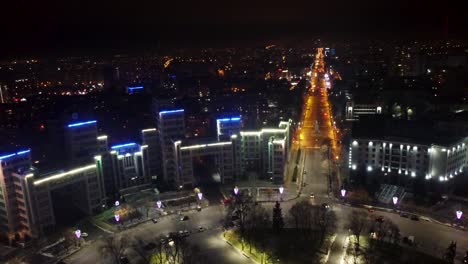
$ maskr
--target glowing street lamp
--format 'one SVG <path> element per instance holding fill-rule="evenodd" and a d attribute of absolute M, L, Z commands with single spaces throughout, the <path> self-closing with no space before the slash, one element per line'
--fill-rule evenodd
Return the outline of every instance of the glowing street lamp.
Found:
<path fill-rule="evenodd" d="M 197 195 L 200 201 L 201 199 L 202 201 L 203 195 L 200 191 Z"/>
<path fill-rule="evenodd" d="M 117 199 L 117 201 L 115 201 L 115 205 L 117 208 L 120 204 L 120 203 Z"/>
<path fill-rule="evenodd" d="M 460 220 L 463 214 L 464 213 L 460 210 L 457 210 L 456 212 L 456 216 L 458 220 Z"/>
<path fill-rule="evenodd" d="M 161 208 L 162 204 L 162 202 L 158 200 L 156 203 L 159 210 Z"/>
<path fill-rule="evenodd" d="M 345 189 L 341 189 L 341 196 L 344 197 L 345 197 L 346 193 L 346 190 Z"/>
<path fill-rule="evenodd" d="M 391 199 L 393 200 L 393 204 L 396 205 L 398 202 L 398 197 L 395 196 Z"/>
<path fill-rule="evenodd" d="M 239 189 L 236 185 L 234 188 L 234 193 L 237 197 L 238 191 L 239 193 Z"/>
<path fill-rule="evenodd" d="M 118 222 L 120 221 L 120 215 L 119 214 L 115 214 L 114 217 L 117 223 Z"/>
<path fill-rule="evenodd" d="M 76 237 L 78 240 L 81 236 L 81 230 L 78 229 L 74 232 Z"/>
<path fill-rule="evenodd" d="M 282 194 L 283 194 L 284 190 L 284 188 L 285 187 L 281 186 L 279 188 L 279 193 Z"/>

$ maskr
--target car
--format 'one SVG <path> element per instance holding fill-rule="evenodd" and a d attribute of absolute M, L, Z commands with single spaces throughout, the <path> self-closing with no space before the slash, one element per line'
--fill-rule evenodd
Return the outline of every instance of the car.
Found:
<path fill-rule="evenodd" d="M 187 230 L 180 230 L 179 233 L 178 233 L 180 237 L 188 237 L 190 234 L 191 233 Z"/>
<path fill-rule="evenodd" d="M 82 232 L 81 235 L 81 237 L 87 237 L 90 235 L 88 233 L 84 232 Z"/>
<path fill-rule="evenodd" d="M 201 211 L 202 209 L 200 205 L 197 205 L 197 211 Z"/>
<path fill-rule="evenodd" d="M 310 196 L 310 198 L 314 199 L 315 197 L 314 193 L 311 193 Z"/>
<path fill-rule="evenodd" d="M 406 218 L 410 217 L 409 216 L 409 214 L 407 213 L 400 213 L 400 216 Z"/>
<path fill-rule="evenodd" d="M 326 203 L 323 203 L 322 206 L 324 209 L 330 209 L 330 205 Z"/>
<path fill-rule="evenodd" d="M 121 258 L 120 256 L 119 263 L 122 264 L 130 264 L 130 262 L 127 257 L 123 256 Z"/>
<path fill-rule="evenodd" d="M 155 248 L 156 248 L 156 244 L 152 242 L 151 242 L 147 244 L 143 247 L 144 250 L 149 251 Z"/>
<path fill-rule="evenodd" d="M 189 217 L 187 216 L 182 216 L 180 219 L 180 221 L 185 221 L 189 220 Z"/>
<path fill-rule="evenodd" d="M 153 218 L 152 221 L 154 223 L 158 223 L 158 219 L 157 218 Z"/>
<path fill-rule="evenodd" d="M 370 213 L 374 213 L 374 209 L 368 209 L 369 214 Z"/>
<path fill-rule="evenodd" d="M 411 215 L 410 219 L 414 221 L 419 221 L 419 216 L 415 215 Z"/>
<path fill-rule="evenodd" d="M 375 218 L 375 221 L 381 223 L 385 222 L 384 221 L 384 217 L 382 216 L 377 216 L 379 217 Z"/>
<path fill-rule="evenodd" d="M 204 232 L 206 229 L 204 227 L 200 226 L 199 228 L 198 226 L 198 232 Z"/>

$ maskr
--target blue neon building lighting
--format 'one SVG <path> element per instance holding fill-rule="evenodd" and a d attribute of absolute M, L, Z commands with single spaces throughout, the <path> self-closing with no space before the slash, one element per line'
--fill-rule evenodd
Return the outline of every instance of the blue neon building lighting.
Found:
<path fill-rule="evenodd" d="M 166 114 L 177 113 L 184 112 L 184 109 L 179 109 L 175 110 L 163 111 L 159 112 L 160 115 Z"/>
<path fill-rule="evenodd" d="M 145 88 L 142 86 L 135 86 L 133 87 L 128 87 L 128 90 L 137 90 Z"/>
<path fill-rule="evenodd" d="M 82 122 L 78 123 L 73 123 L 68 125 L 69 128 L 83 126 L 83 125 L 94 124 L 98 121 L 94 120 L 91 120 L 91 121 Z"/>
<path fill-rule="evenodd" d="M 129 143 L 117 145 L 112 146 L 111 149 L 117 149 L 127 147 L 134 146 L 138 144 L 131 142 L 133 143 Z"/>
<path fill-rule="evenodd" d="M 9 154 L 2 156 L 0 156 L 0 160 L 4 160 L 14 156 L 19 155 L 25 154 L 30 152 L 30 148 L 29 150 L 25 150 L 14 153 Z"/>
<path fill-rule="evenodd" d="M 231 118 L 227 118 L 217 119 L 218 122 L 230 122 L 235 121 L 233 122 L 238 121 L 242 120 L 241 119 L 240 117 L 233 117 Z"/>

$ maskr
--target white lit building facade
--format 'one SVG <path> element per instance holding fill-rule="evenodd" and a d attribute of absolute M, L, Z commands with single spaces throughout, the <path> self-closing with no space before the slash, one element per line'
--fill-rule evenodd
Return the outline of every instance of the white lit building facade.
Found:
<path fill-rule="evenodd" d="M 347 121 L 354 121 L 359 120 L 360 116 L 378 115 L 382 114 L 382 104 L 380 103 L 358 104 L 357 104 L 352 101 L 347 101 L 346 106 L 346 110 L 345 117 Z"/>
<path fill-rule="evenodd" d="M 396 173 L 413 177 L 424 177 L 425 180 L 435 179 L 441 182 L 448 181 L 464 171 L 468 165 L 468 136 L 452 143 L 444 145 L 436 144 L 416 144 L 408 140 L 398 139 L 356 139 L 352 140 L 348 152 L 348 166 L 351 171 L 359 171 L 391 173 Z"/>

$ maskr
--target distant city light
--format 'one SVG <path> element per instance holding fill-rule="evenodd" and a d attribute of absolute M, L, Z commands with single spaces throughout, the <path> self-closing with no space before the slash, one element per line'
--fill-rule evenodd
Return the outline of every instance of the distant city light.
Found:
<path fill-rule="evenodd" d="M 239 191 L 239 187 L 238 189 L 237 185 L 234 189 L 234 194 L 237 195 Z"/>
<path fill-rule="evenodd" d="M 160 209 L 162 205 L 162 203 L 159 199 L 156 203 L 158 208 Z"/>
<path fill-rule="evenodd" d="M 398 197 L 394 196 L 392 199 L 394 205 L 396 205 L 398 201 Z"/>
<path fill-rule="evenodd" d="M 197 195 L 200 201 L 201 199 L 202 201 L 203 195 L 200 191 Z"/>
<path fill-rule="evenodd" d="M 280 186 L 279 189 L 280 194 L 283 194 L 284 191 L 284 187 L 282 186 Z"/>
<path fill-rule="evenodd" d="M 120 202 L 119 201 L 115 201 L 115 205 L 117 208 L 120 204 Z"/>
<path fill-rule="evenodd" d="M 119 214 L 115 214 L 114 217 L 117 223 L 118 222 L 120 221 L 120 215 Z"/>
<path fill-rule="evenodd" d="M 345 189 L 341 189 L 341 196 L 344 197 L 345 197 L 346 193 L 346 190 Z"/>

